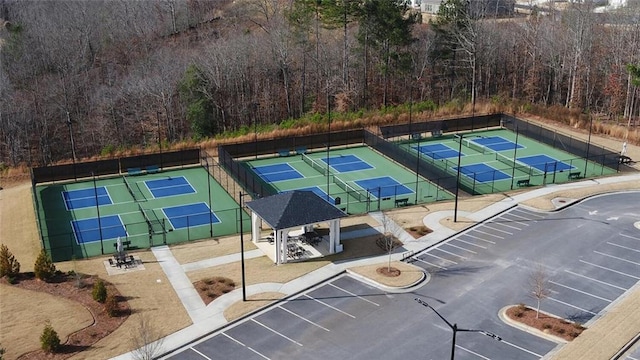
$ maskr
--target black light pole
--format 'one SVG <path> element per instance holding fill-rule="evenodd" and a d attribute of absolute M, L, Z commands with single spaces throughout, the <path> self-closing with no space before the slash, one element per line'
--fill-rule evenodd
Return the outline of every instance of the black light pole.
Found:
<path fill-rule="evenodd" d="M 97 215 L 99 232 L 100 240 L 101 252 L 104 256 L 103 237 L 101 223 L 99 205 L 97 190 L 96 183 L 95 174 L 96 173 L 92 172 L 94 191 L 94 193 L 96 204 Z"/>
<path fill-rule="evenodd" d="M 256 103 L 252 103 L 253 112 L 254 132 L 254 141 L 255 159 L 259 158 L 258 157 L 258 153 L 257 134 L 257 117 L 256 113 L 257 105 Z"/>
<path fill-rule="evenodd" d="M 161 134 L 160 114 L 160 112 L 158 111 L 156 112 L 157 118 L 158 138 L 159 151 L 160 159 L 160 167 L 162 170 L 162 153 Z"/>
<path fill-rule="evenodd" d="M 590 142 L 592 130 L 592 124 L 593 118 L 591 115 L 590 110 L 589 113 L 589 119 L 590 117 L 589 126 L 588 141 L 586 150 L 585 163 L 584 175 L 586 178 L 587 174 L 587 171 L 588 161 L 590 149 Z"/>
<path fill-rule="evenodd" d="M 451 355 L 450 359 L 454 360 L 455 350 L 455 345 L 457 332 L 473 332 L 482 334 L 492 338 L 498 341 L 502 341 L 501 337 L 500 337 L 495 334 L 483 330 L 473 329 L 468 329 L 458 328 L 457 324 L 452 324 L 448 321 L 439 313 L 432 307 L 427 303 L 418 298 L 413 299 L 425 307 L 429 308 L 449 326 L 452 330 L 452 340 Z"/>
<path fill-rule="evenodd" d="M 515 129 L 516 131 L 515 145 L 514 150 L 513 161 L 511 181 L 511 188 L 512 190 L 514 185 L 514 181 L 516 162 L 517 157 L 518 139 L 518 127 L 517 124 Z"/>
<path fill-rule="evenodd" d="M 210 181 L 211 176 L 210 169 L 210 165 L 207 157 L 205 157 L 205 159 L 207 167 L 207 174 L 208 194 L 208 202 L 210 211 L 212 212 L 211 186 Z M 210 227 L 210 237 L 213 238 L 213 223 L 210 214 L 210 219 L 209 223 Z"/>
<path fill-rule="evenodd" d="M 242 212 L 243 202 L 243 194 L 240 190 L 239 194 L 239 198 L 240 206 L 239 210 L 240 222 L 240 235 L 241 257 L 241 263 L 242 293 L 243 301 L 247 301 L 246 296 L 246 292 L 245 269 L 244 253 L 243 232 L 244 232 L 243 225 L 243 216 Z"/>
<path fill-rule="evenodd" d="M 419 178 L 419 168 L 421 152 L 420 143 L 420 138 L 418 139 L 417 152 L 416 172 L 416 188 L 415 203 L 417 206 L 418 200 L 418 194 L 419 188 L 418 184 Z"/>
<path fill-rule="evenodd" d="M 328 121 L 327 144 L 326 154 L 327 160 L 326 159 L 327 165 L 327 202 L 330 198 L 330 189 L 329 191 L 330 184 L 329 169 L 330 165 L 329 161 L 330 157 L 331 126 L 331 117 L 330 98 L 329 94 L 328 81 L 327 84 L 327 107 Z"/>
<path fill-rule="evenodd" d="M 463 136 L 461 133 L 459 140 L 459 145 L 458 154 L 457 165 L 456 186 L 455 193 L 454 214 L 454 222 L 457 222 L 458 204 L 460 176 L 461 156 L 462 146 Z"/>
<path fill-rule="evenodd" d="M 70 119 L 70 114 L 67 110 L 66 114 L 67 118 L 66 122 L 69 128 L 70 137 L 70 141 L 72 154 L 72 158 L 74 175 L 74 179 L 77 179 L 76 172 L 76 157 L 74 140 L 73 136 L 72 123 Z"/>

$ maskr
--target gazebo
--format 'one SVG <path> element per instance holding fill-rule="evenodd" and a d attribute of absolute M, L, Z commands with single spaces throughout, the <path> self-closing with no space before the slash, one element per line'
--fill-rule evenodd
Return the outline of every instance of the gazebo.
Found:
<path fill-rule="evenodd" d="M 247 202 L 246 206 L 251 210 L 252 234 L 252 241 L 256 244 L 261 237 L 261 222 L 263 221 L 272 228 L 275 246 L 275 252 L 274 256 L 276 264 L 287 263 L 287 252 L 289 237 L 289 232 L 295 229 L 301 229 L 301 234 L 313 230 L 313 224 L 327 222 L 329 226 L 329 254 L 341 252 L 343 248 L 340 239 L 340 218 L 347 216 L 346 214 L 313 192 L 309 191 L 294 190 Z"/>

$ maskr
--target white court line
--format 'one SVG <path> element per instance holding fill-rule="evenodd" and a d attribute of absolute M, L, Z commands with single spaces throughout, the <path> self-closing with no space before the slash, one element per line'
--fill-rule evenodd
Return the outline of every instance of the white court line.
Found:
<path fill-rule="evenodd" d="M 613 300 L 598 296 L 581 290 L 553 281 L 549 281 L 549 283 L 574 291 L 594 298 L 609 302 L 609 303 L 613 301 Z"/>
<path fill-rule="evenodd" d="M 597 251 L 594 250 L 593 252 L 604 256 L 613 258 L 620 261 L 626 262 L 637 265 L 640 265 L 640 263 L 639 263 L 625 259 L 608 254 Z"/>
<path fill-rule="evenodd" d="M 476 232 L 487 235 L 500 239 L 504 239 L 506 238 L 497 235 L 486 232 L 479 230 L 474 230 L 474 232 Z"/>
<path fill-rule="evenodd" d="M 521 231 L 519 230 L 523 230 L 521 228 L 517 227 L 504 223 L 496 221 L 492 221 L 488 223 L 495 224 L 501 226 L 502 226 L 516 230 Z"/>
<path fill-rule="evenodd" d="M 640 277 L 632 276 L 634 275 L 629 274 L 619 271 L 609 268 L 599 265 L 582 260 L 579 260 L 579 261 L 592 266 L 606 270 L 635 279 L 640 280 Z"/>
<path fill-rule="evenodd" d="M 458 348 L 469 353 L 474 355 L 485 360 L 492 360 L 489 358 L 484 356 L 470 350 L 461 346 L 457 345 L 456 344 L 456 348 Z"/>
<path fill-rule="evenodd" d="M 207 356 L 203 353 L 192 347 L 190 348 L 189 349 L 195 352 L 204 358 L 208 360 L 213 360 Z"/>
<path fill-rule="evenodd" d="M 497 243 L 490 240 L 488 240 L 475 236 L 471 235 L 467 233 L 460 236 L 466 236 L 479 240 L 492 244 L 496 244 Z"/>
<path fill-rule="evenodd" d="M 307 294 L 304 295 L 304 296 L 328 307 L 336 311 L 355 319 L 356 318 L 355 316 L 343 311 L 324 302 L 318 299 L 312 297 Z"/>
<path fill-rule="evenodd" d="M 627 289 L 610 283 L 606 282 L 593 278 L 580 274 L 573 272 L 569 270 L 566 270 L 564 271 L 575 276 L 581 277 L 598 283 L 622 290 L 622 291 L 626 291 Z"/>
<path fill-rule="evenodd" d="M 639 252 L 640 254 L 640 250 L 629 247 L 628 247 L 621 245 L 610 242 L 607 242 L 607 244 L 621 248 L 635 252 Z"/>
<path fill-rule="evenodd" d="M 526 349 L 522 347 L 518 346 L 503 339 L 500 342 L 504 343 L 515 348 L 527 353 L 531 354 L 538 357 L 538 358 L 542 358 L 544 356 L 531 351 Z"/>
<path fill-rule="evenodd" d="M 512 232 L 504 231 L 506 230 L 497 229 L 493 227 L 486 225 L 483 226 L 492 230 L 504 233 L 508 235 L 513 235 L 513 233 Z"/>
<path fill-rule="evenodd" d="M 459 238 L 456 238 L 455 241 L 459 241 L 472 246 L 478 247 L 483 249 L 487 249 L 487 247 L 483 246 L 470 242 L 463 240 Z"/>
<path fill-rule="evenodd" d="M 440 257 L 429 252 L 425 253 L 424 254 L 424 255 L 428 255 L 438 259 L 443 260 L 449 262 L 453 264 L 458 264 L 457 262 L 444 258 Z"/>
<path fill-rule="evenodd" d="M 445 270 L 448 268 L 440 266 L 423 260 L 416 257 L 412 259 L 414 259 L 421 262 L 426 264 L 432 266 Z"/>
<path fill-rule="evenodd" d="M 250 347 L 246 345 L 238 340 L 223 332 L 224 333 L 220 333 L 223 335 L 242 346 L 245 347 L 251 351 L 265 359 L 270 360 L 272 360 L 271 359 L 262 354 Z"/>
<path fill-rule="evenodd" d="M 595 313 L 590 311 L 573 305 L 559 300 L 552 297 L 548 297 L 547 299 L 551 300 L 564 305 L 593 315 L 598 315 Z"/>
<path fill-rule="evenodd" d="M 304 345 L 300 343 L 283 334 L 260 322 L 254 318 L 250 320 L 261 326 L 278 335 L 288 340 L 293 343 L 298 345 L 302 347 Z"/>
<path fill-rule="evenodd" d="M 351 292 L 347 290 L 337 286 L 335 284 L 331 283 L 327 284 L 350 295 L 358 298 L 359 299 L 374 305 L 377 306 L 379 306 L 380 305 L 376 303 L 361 296 Z"/>
<path fill-rule="evenodd" d="M 467 258 L 463 256 L 447 251 L 442 249 L 438 247 L 433 250 L 438 250 L 445 253 L 458 257 L 462 259 L 467 260 Z"/>
<path fill-rule="evenodd" d="M 477 252 L 471 250 L 458 246 L 454 245 L 449 242 L 448 242 L 444 245 L 447 245 L 461 250 L 469 252 L 473 254 L 477 254 Z"/>
<path fill-rule="evenodd" d="M 297 314 L 292 311 L 287 309 L 280 305 L 280 306 L 277 307 L 301 319 L 302 320 L 307 322 L 328 332 L 330 331 L 330 330 L 316 323 Z"/>
<path fill-rule="evenodd" d="M 640 238 L 638 238 L 628 235 L 620 233 L 619 235 L 625 237 L 640 241 Z"/>

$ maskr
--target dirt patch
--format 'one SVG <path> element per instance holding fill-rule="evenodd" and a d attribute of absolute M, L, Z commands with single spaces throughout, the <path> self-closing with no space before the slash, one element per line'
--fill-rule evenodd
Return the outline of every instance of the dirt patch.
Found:
<path fill-rule="evenodd" d="M 8 321 L 3 314 L 3 326 L 12 326 L 11 332 L 4 332 L 3 343 L 7 348 L 6 357 L 24 359 L 67 359 L 85 350 L 113 332 L 125 322 L 131 312 L 128 302 L 111 283 L 105 282 L 107 293 L 115 296 L 118 303 L 117 316 L 111 317 L 106 313 L 104 305 L 94 300 L 92 296 L 93 285 L 99 278 L 92 276 L 69 276 L 65 274 L 59 274 L 51 283 L 38 280 L 30 273 L 21 273 L 14 284 L 8 284 L 4 278 L 1 282 L 2 292 L 2 312 L 8 316 L 20 316 L 19 321 Z M 33 350 L 40 347 L 39 338 L 44 326 L 42 319 L 50 320 L 54 329 L 60 338 L 62 346 L 58 353 L 48 355 L 41 350 Z M 46 306 L 38 312 L 25 311 L 23 301 L 5 301 L 4 296 L 21 294 L 27 297 L 37 297 L 48 299 L 47 295 L 53 296 L 57 305 L 70 305 L 62 309 L 56 310 L 55 307 Z M 73 316 L 68 316 L 70 323 L 60 323 L 57 314 L 46 312 L 55 310 Z M 24 343 L 28 346 L 19 346 Z"/>
<path fill-rule="evenodd" d="M 206 278 L 202 280 L 197 281 L 193 284 L 198 293 L 203 301 L 207 305 L 217 298 L 221 296 L 234 290 L 236 286 L 234 281 L 226 277 L 216 276 L 217 277 Z"/>
<path fill-rule="evenodd" d="M 567 341 L 571 341 L 580 335 L 585 329 L 581 324 L 574 323 L 561 318 L 551 316 L 547 314 L 541 313 L 537 317 L 537 312 L 536 310 L 523 305 L 516 305 L 507 309 L 505 314 L 510 319 L 514 321 L 536 329 L 544 333 L 558 337 Z"/>
<path fill-rule="evenodd" d="M 383 266 L 376 269 L 376 273 L 386 277 L 397 277 L 401 275 L 401 271 L 398 269 L 394 267 Z"/>

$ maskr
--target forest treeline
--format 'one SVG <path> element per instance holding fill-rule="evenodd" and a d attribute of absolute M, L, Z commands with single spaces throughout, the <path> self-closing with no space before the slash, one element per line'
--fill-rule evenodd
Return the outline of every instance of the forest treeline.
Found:
<path fill-rule="evenodd" d="M 326 112 L 357 114 L 409 103 L 432 109 L 459 104 L 520 102 L 534 106 L 560 107 L 625 124 L 640 112 L 640 6 L 629 6 L 610 13 L 595 13 L 590 4 L 569 3 L 553 12 L 534 12 L 529 16 L 496 17 L 496 12 L 476 6 L 472 13 L 464 0 L 444 0 L 438 15 L 428 20 L 398 0 L 164 0 L 142 1 L 112 0 L 74 1 L 1 0 L 0 13 L 4 25 L 0 33 L 0 162 L 9 165 L 44 165 L 66 159 L 106 155 L 122 149 L 157 146 L 159 141 L 168 144 L 268 129 L 277 124 L 289 126 L 300 117 L 326 122 Z"/>

